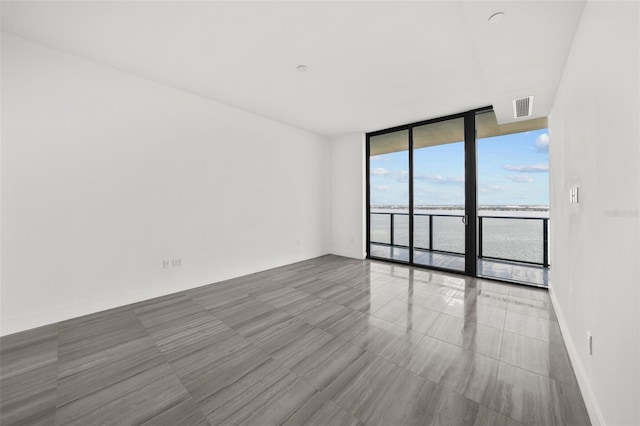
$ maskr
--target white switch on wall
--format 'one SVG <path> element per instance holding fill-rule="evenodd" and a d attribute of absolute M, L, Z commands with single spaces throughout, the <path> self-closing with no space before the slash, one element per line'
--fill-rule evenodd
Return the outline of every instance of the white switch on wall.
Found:
<path fill-rule="evenodd" d="M 573 187 L 571 188 L 570 189 L 570 203 L 574 204 L 578 204 L 579 202 L 579 187 Z"/>

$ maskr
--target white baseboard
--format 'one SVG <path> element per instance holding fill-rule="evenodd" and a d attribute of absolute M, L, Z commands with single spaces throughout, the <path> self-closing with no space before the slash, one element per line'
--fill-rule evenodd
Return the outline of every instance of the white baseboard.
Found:
<path fill-rule="evenodd" d="M 335 247 L 330 250 L 330 253 L 339 256 L 347 257 L 356 259 L 361 260 L 365 259 L 366 256 L 364 252 L 361 252 L 357 250 L 340 248 L 335 248 Z"/>
<path fill-rule="evenodd" d="M 594 394 L 583 365 L 579 358 L 577 349 L 569 331 L 565 318 L 553 291 L 553 287 L 549 286 L 549 293 L 553 307 L 555 311 L 564 342 L 581 392 L 592 424 L 594 426 L 605 426 L 606 424 L 603 417 Z"/>
<path fill-rule="evenodd" d="M 139 302 L 206 285 L 287 265 L 321 256 L 330 253 L 325 249 L 318 251 L 312 251 L 304 253 L 298 253 L 280 258 L 276 261 L 270 261 L 248 267 L 241 270 L 228 271 L 211 277 L 211 280 L 207 282 L 175 283 L 161 287 L 148 287 L 141 290 L 117 294 L 111 297 L 84 301 L 80 303 L 64 306 L 34 314 L 11 318 L 7 318 L 0 320 L 0 336 L 8 335 L 95 313 Z"/>
<path fill-rule="evenodd" d="M 0 335 L 4 336 L 30 330 L 36 328 L 53 324 L 75 318 L 139 302 L 145 300 L 170 294 L 182 290 L 169 291 L 166 289 L 155 289 L 155 291 L 150 290 L 124 293 L 108 298 L 89 300 L 78 304 L 68 305 L 54 309 L 45 311 L 41 311 L 36 314 L 2 320 L 0 328 Z"/>

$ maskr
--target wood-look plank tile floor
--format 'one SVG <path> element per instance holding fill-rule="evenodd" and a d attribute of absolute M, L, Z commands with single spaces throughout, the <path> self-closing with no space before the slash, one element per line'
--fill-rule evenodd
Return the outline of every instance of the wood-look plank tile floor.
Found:
<path fill-rule="evenodd" d="M 484 425 L 589 425 L 589 420 L 547 291 L 375 261 L 361 261 L 330 255 L 7 336 L 0 338 L 0 424 L 5 425 L 232 425 Z"/>

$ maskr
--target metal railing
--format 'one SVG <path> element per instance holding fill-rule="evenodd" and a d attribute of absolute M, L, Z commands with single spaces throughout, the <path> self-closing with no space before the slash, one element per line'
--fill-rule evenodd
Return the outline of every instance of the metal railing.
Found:
<path fill-rule="evenodd" d="M 478 257 L 491 260 L 512 261 L 549 267 L 548 242 L 548 218 L 504 216 L 478 216 Z M 464 255 L 464 247 L 461 251 L 455 249 L 456 245 L 464 245 L 464 215 L 414 213 L 414 249 L 457 255 Z M 408 248 L 408 219 L 409 213 L 371 212 L 371 217 L 376 215 L 388 216 L 388 242 L 376 238 L 374 232 L 370 232 L 370 243 L 379 245 Z M 449 233 L 448 249 L 434 247 L 434 237 L 443 237 L 436 232 L 434 235 L 434 218 L 458 218 L 460 226 L 458 232 Z M 428 218 L 428 238 L 415 238 L 420 232 L 416 232 L 415 217 Z M 405 226 L 407 234 L 406 238 L 399 238 L 396 221 L 396 217 L 407 217 Z M 513 226 L 514 221 L 529 221 L 519 223 L 528 225 Z M 534 256 L 526 256 L 522 255 L 524 251 L 533 252 Z M 524 229 L 529 235 L 518 235 Z M 426 240 L 427 248 L 418 240 Z M 540 230 L 537 229 L 536 223 L 540 223 Z M 509 256 L 503 253 L 513 253 Z M 540 238 L 534 236 L 542 234 Z M 501 232 L 495 232 L 499 228 Z"/>

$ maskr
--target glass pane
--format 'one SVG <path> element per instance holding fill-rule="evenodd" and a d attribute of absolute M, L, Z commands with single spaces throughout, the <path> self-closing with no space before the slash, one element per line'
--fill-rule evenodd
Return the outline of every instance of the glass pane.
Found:
<path fill-rule="evenodd" d="M 369 152 L 370 214 L 370 243 L 369 252 L 371 256 L 405 261 L 409 261 L 409 253 L 407 248 L 409 244 L 408 223 L 409 193 L 408 174 L 409 176 L 408 129 L 371 137 L 369 141 Z"/>
<path fill-rule="evenodd" d="M 398 245 L 408 247 L 409 245 L 409 214 L 393 214 L 394 222 L 394 245 Z"/>
<path fill-rule="evenodd" d="M 415 127 L 413 131 L 414 151 L 413 155 L 414 221 L 414 263 L 459 270 L 464 270 L 465 236 L 465 226 L 461 219 L 465 213 L 465 160 L 464 137 L 464 118 L 458 118 Z M 433 234 L 430 235 L 430 221 Z"/>
<path fill-rule="evenodd" d="M 543 228 L 543 219 L 501 218 L 482 218 L 483 223 L 482 256 L 503 259 L 537 263 L 542 264 L 544 258 L 543 247 L 544 243 Z"/>
<path fill-rule="evenodd" d="M 409 249 L 396 246 L 385 245 L 371 244 L 370 250 L 370 256 L 374 257 L 381 258 L 391 259 L 404 262 L 409 262 Z"/>
<path fill-rule="evenodd" d="M 482 229 L 478 228 L 478 237 L 482 244 L 479 248 L 478 273 L 485 276 L 544 285 L 548 284 L 548 268 L 543 267 L 544 251 L 543 218 L 549 218 L 549 138 L 546 118 L 542 118 L 498 125 L 494 111 L 476 114 L 477 133 L 478 214 L 482 219 Z M 540 264 L 538 266 L 517 262 L 530 262 Z"/>
<path fill-rule="evenodd" d="M 464 254 L 465 250 L 465 226 L 462 221 L 463 215 L 457 216 L 433 216 L 433 250 L 443 251 L 455 253 Z"/>
<path fill-rule="evenodd" d="M 429 238 L 429 225 L 430 215 L 422 214 L 414 214 L 414 245 L 416 249 L 430 249 Z"/>
<path fill-rule="evenodd" d="M 391 230 L 390 221 L 390 215 L 386 214 L 371 214 L 370 219 L 370 229 L 371 227 L 370 236 L 371 242 L 381 243 L 386 244 L 390 244 L 390 228 Z"/>

